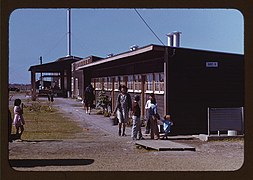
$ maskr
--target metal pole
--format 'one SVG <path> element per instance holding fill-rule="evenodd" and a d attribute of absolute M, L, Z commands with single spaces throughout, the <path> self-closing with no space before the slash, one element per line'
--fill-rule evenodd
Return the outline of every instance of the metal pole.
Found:
<path fill-rule="evenodd" d="M 244 134 L 244 107 L 241 107 L 241 119 L 242 117 L 241 121 L 242 125 L 241 129 L 241 133 Z"/>
<path fill-rule="evenodd" d="M 36 87 L 35 83 L 36 79 L 35 81 L 36 76 L 36 72 L 32 70 L 31 73 L 31 87 L 32 85 L 31 89 L 32 87 L 31 92 L 32 101 L 35 101 L 36 99 Z"/>
<path fill-rule="evenodd" d="M 210 134 L 210 111 L 209 106 L 207 110 L 208 122 L 208 137 Z"/>
<path fill-rule="evenodd" d="M 71 10 L 72 9 L 68 8 L 67 13 L 67 52 L 68 50 L 67 54 L 68 52 L 67 56 L 71 56 Z"/>

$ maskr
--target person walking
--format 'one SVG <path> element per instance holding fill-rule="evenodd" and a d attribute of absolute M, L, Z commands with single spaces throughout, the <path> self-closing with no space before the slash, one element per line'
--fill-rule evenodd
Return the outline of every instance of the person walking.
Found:
<path fill-rule="evenodd" d="M 113 115 L 115 115 L 115 112 L 119 122 L 118 126 L 119 130 L 118 132 L 119 136 L 126 136 L 125 131 L 126 125 L 129 119 L 129 112 L 132 108 L 132 104 L 131 97 L 129 93 L 127 93 L 127 87 L 124 85 L 123 85 L 119 87 L 120 91 L 120 92 L 117 98 L 115 110 L 114 109 Z M 121 135 L 121 130 L 123 124 L 123 131 Z"/>
<path fill-rule="evenodd" d="M 137 140 L 137 133 L 139 137 L 139 140 L 144 139 L 142 136 L 141 127 L 141 121 L 140 119 L 141 111 L 140 107 L 138 103 L 140 99 L 140 96 L 139 95 L 135 95 L 134 97 L 134 101 L 132 105 L 132 117 L 133 121 L 132 130 L 132 134 L 131 136 L 133 140 Z"/>
<path fill-rule="evenodd" d="M 151 99 L 151 103 L 150 107 L 149 112 L 150 121 L 151 139 L 157 139 L 155 140 L 159 139 L 159 133 L 157 121 L 158 120 L 160 119 L 159 115 L 157 111 L 157 107 L 156 103 L 154 99 Z"/>
<path fill-rule="evenodd" d="M 21 135 L 23 134 L 24 130 L 25 121 L 23 117 L 23 104 L 20 99 L 15 99 L 14 104 L 14 117 L 13 122 L 16 128 L 16 137 L 17 135 L 18 139 L 21 139 Z"/>
<path fill-rule="evenodd" d="M 52 113 L 52 105 L 54 101 L 54 93 L 50 85 L 48 92 L 48 96 L 47 94 L 48 98 L 49 108 Z"/>
<path fill-rule="evenodd" d="M 91 113 L 91 108 L 93 104 L 94 99 L 95 101 L 94 89 L 90 83 L 86 88 L 85 90 L 84 97 L 84 102 L 86 110 L 86 113 L 89 114 Z"/>
<path fill-rule="evenodd" d="M 149 111 L 151 104 L 151 100 L 153 99 L 156 106 L 157 106 L 157 105 L 154 93 L 150 93 L 152 94 L 149 94 L 149 97 L 145 105 L 146 112 L 147 116 L 146 129 L 145 134 L 149 134 L 150 132 L 150 125 L 151 117 L 149 115 Z"/>

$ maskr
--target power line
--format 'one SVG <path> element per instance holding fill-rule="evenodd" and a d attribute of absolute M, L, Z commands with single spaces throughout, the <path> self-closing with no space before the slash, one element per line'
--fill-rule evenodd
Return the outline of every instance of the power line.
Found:
<path fill-rule="evenodd" d="M 163 42 L 161 40 L 152 29 L 147 23 L 141 15 L 137 10 L 137 9 L 134 8 L 135 11 L 141 19 L 149 29 L 154 35 L 161 43 L 162 44 L 165 46 Z"/>
<path fill-rule="evenodd" d="M 60 43 L 67 35 L 67 33 L 64 33 L 63 37 L 62 35 L 60 39 L 59 37 L 59 39 L 52 48 L 49 49 L 47 53 L 44 54 L 44 56 L 47 56 L 51 54 L 51 53 Z"/>

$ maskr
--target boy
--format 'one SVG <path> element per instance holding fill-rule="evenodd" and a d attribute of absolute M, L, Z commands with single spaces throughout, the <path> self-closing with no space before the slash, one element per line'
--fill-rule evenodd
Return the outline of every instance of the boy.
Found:
<path fill-rule="evenodd" d="M 168 137 L 167 137 L 170 132 L 171 128 L 171 127 L 173 124 L 172 120 L 171 119 L 170 115 L 165 115 L 164 118 L 164 120 L 160 120 L 163 122 L 163 127 L 165 134 L 163 138 L 161 139 L 168 139 Z"/>

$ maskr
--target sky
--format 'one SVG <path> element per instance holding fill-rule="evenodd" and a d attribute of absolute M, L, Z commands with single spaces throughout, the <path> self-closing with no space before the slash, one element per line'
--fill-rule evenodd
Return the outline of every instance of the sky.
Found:
<path fill-rule="evenodd" d="M 176 31 L 182 32 L 181 37 L 180 46 L 184 48 L 207 50 L 240 54 L 244 54 L 244 21 L 243 16 L 240 11 L 233 9 L 137 9 L 137 10 L 156 34 L 162 41 L 164 45 L 167 45 L 167 38 L 166 34 Z M 67 9 L 18 9 L 13 11 L 9 19 L 9 83 L 30 84 L 30 74 L 29 67 L 40 63 L 40 57 L 41 55 L 44 63 L 52 62 L 67 55 Z M 116 54 L 128 51 L 131 45 L 137 45 L 140 47 L 152 44 L 162 45 L 160 41 L 156 38 L 133 9 L 71 9 L 71 19 L 72 55 L 84 58 L 91 55 L 102 57 L 106 57 L 110 53 Z"/>

